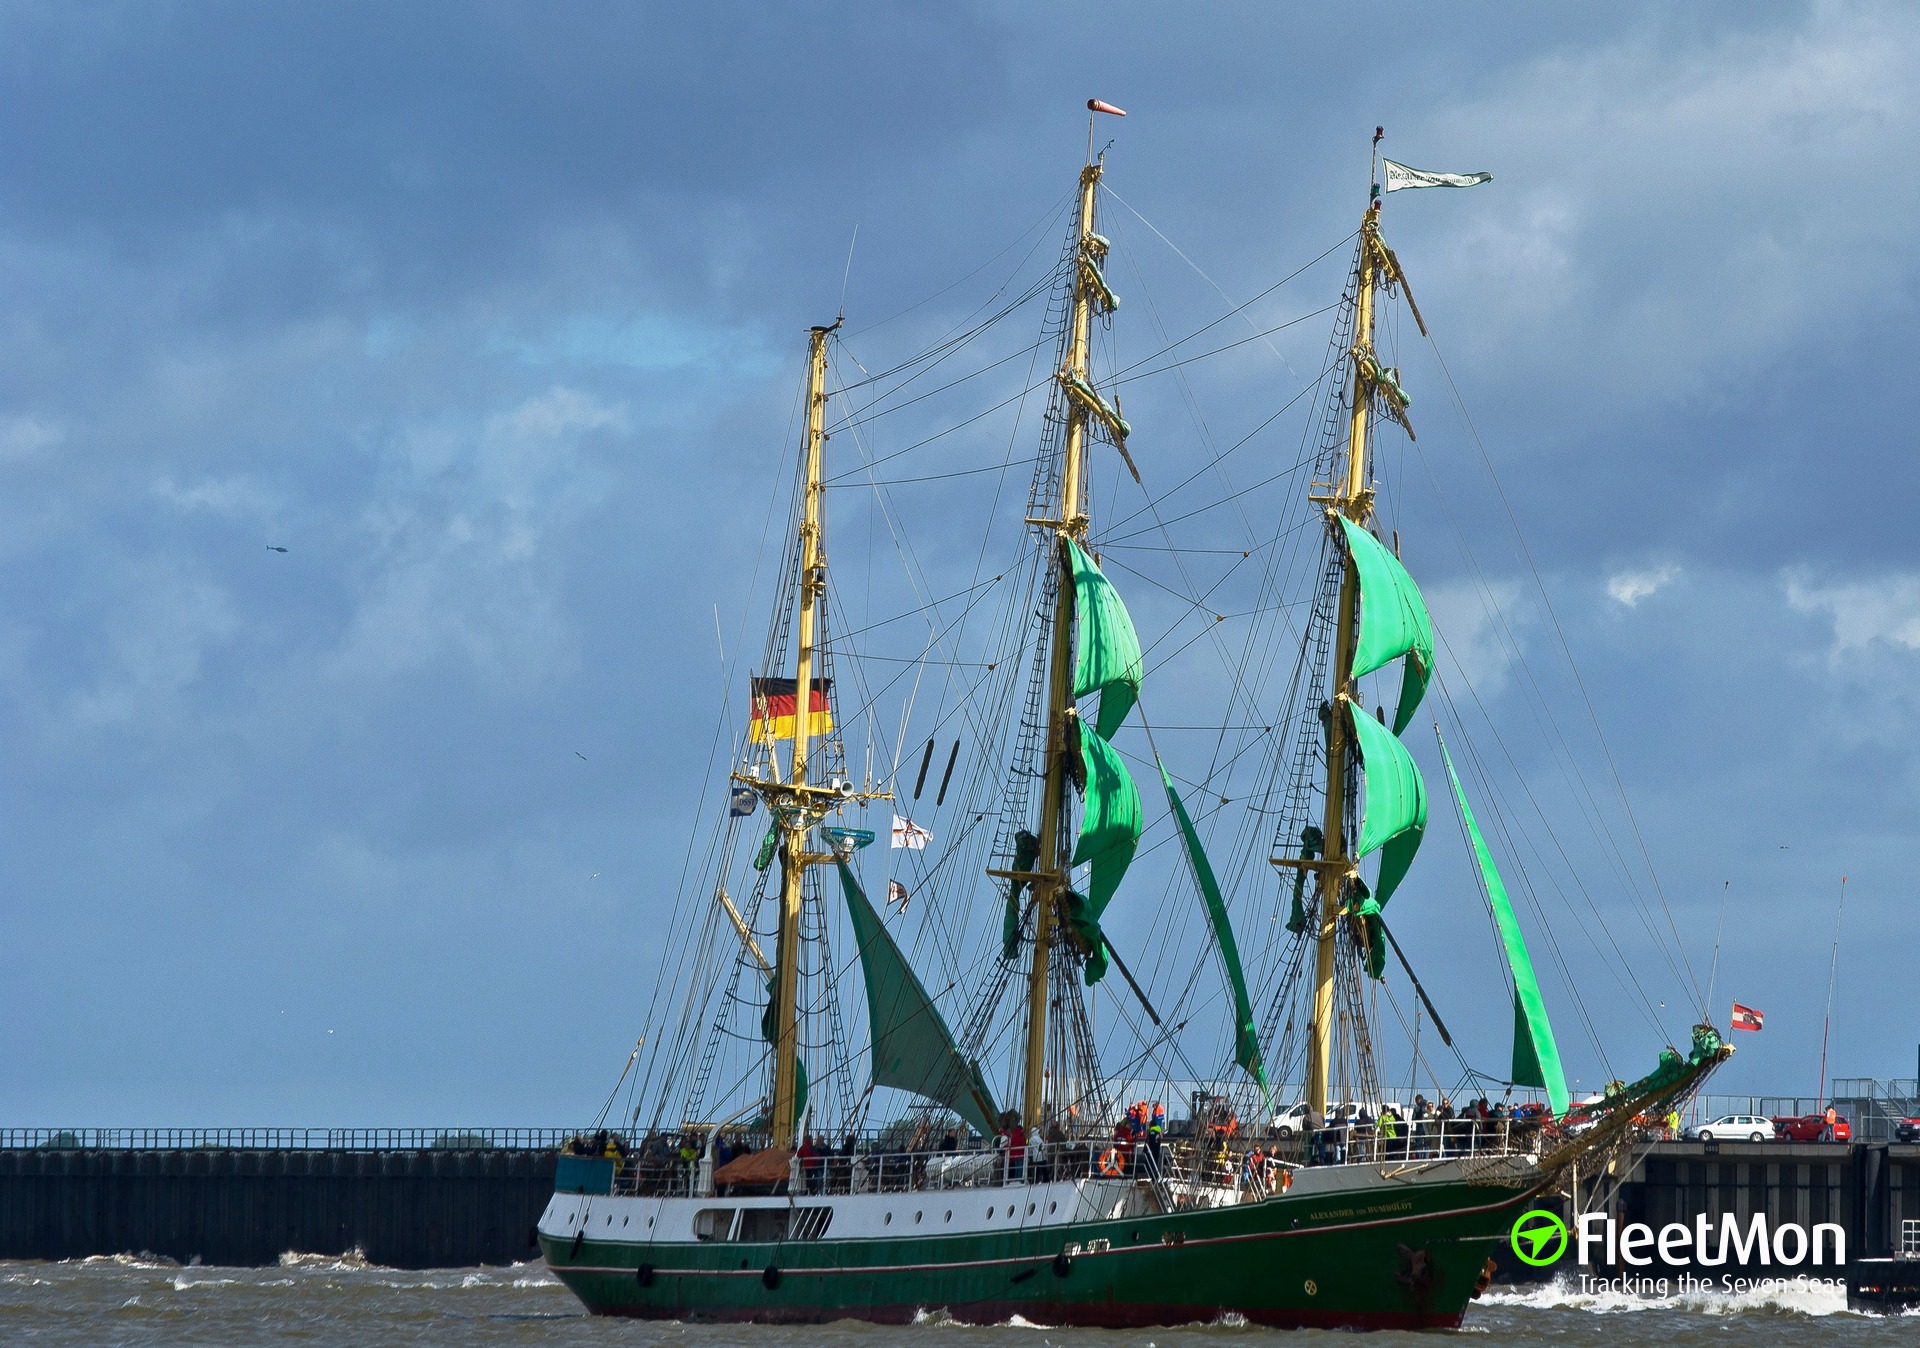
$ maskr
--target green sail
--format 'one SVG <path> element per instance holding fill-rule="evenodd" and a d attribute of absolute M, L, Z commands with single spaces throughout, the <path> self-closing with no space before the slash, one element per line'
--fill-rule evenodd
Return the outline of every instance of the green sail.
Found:
<path fill-rule="evenodd" d="M 1179 826 L 1197 885 L 1201 892 L 1226 969 L 1234 1002 L 1236 1063 L 1254 1077 L 1265 1093 L 1268 1087 L 1250 1000 L 1235 938 L 1216 877 L 1188 814 L 1163 763 L 1158 763 L 1169 804 Z"/>
<path fill-rule="evenodd" d="M 1091 727 L 1077 721 L 1087 777 L 1084 817 L 1071 864 L 1091 863 L 1092 873 L 1087 896 L 1069 896 L 1070 919 L 1091 953 L 1085 970 L 1088 984 L 1096 983 L 1105 971 L 1104 939 L 1100 934 L 1099 921 L 1130 864 L 1142 831 L 1142 810 L 1138 792 L 1118 753 Z"/>
<path fill-rule="evenodd" d="M 1143 674 L 1143 657 L 1136 630 L 1118 593 L 1079 544 L 1068 539 L 1078 626 L 1078 656 L 1074 687 L 1075 698 L 1101 693 L 1095 728 L 1103 739 L 1111 739 L 1135 704 Z"/>
<path fill-rule="evenodd" d="M 946 1023 L 846 865 L 840 862 L 838 869 L 862 964 L 870 1021 L 873 1084 L 905 1090 L 951 1108 L 984 1137 L 992 1137 L 997 1113 L 977 1065 L 962 1055 Z"/>
<path fill-rule="evenodd" d="M 1355 679 L 1385 666 L 1397 657 L 1406 656 L 1393 733 L 1403 732 L 1422 700 L 1433 666 L 1434 636 L 1428 611 L 1416 584 L 1397 557 L 1364 528 L 1343 516 L 1339 516 L 1357 570 L 1361 598 L 1359 635 L 1350 672 Z"/>
<path fill-rule="evenodd" d="M 1365 770 L 1366 792 L 1365 807 L 1354 857 L 1364 857 L 1406 833 L 1413 832 L 1415 849 L 1427 821 L 1426 793 L 1417 765 L 1398 739 L 1360 706 L 1347 704 Z M 1396 884 L 1412 860 L 1410 851 L 1398 859 Z M 1382 904 L 1392 892 L 1383 884 Z"/>
<path fill-rule="evenodd" d="M 1511 1070 L 1514 1083 L 1545 1089 L 1555 1115 L 1565 1114 L 1570 1099 L 1558 1051 L 1526 943 L 1507 893 L 1442 741 L 1443 759 L 1461 815 L 1480 866 L 1488 897 L 1507 954 L 1515 989 L 1515 1031 Z"/>
<path fill-rule="evenodd" d="M 1377 919 L 1410 868 L 1423 839 L 1427 820 L 1426 792 L 1417 765 L 1399 740 L 1361 707 L 1350 703 L 1351 721 L 1359 746 L 1366 776 L 1366 799 L 1359 838 L 1354 853 L 1356 859 L 1380 850 L 1380 867 L 1373 890 L 1356 881 L 1349 894 L 1349 911 L 1362 922 L 1367 938 L 1369 976 L 1378 979 L 1385 973 L 1386 937 Z"/>

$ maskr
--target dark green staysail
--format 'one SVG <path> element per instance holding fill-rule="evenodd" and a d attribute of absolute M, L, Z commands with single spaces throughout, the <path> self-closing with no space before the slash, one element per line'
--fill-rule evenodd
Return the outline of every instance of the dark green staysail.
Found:
<path fill-rule="evenodd" d="M 1101 693 L 1095 728 L 1103 739 L 1111 739 L 1135 704 L 1143 674 L 1143 659 L 1137 633 L 1118 593 L 1090 557 L 1078 544 L 1068 539 L 1078 626 L 1078 658 L 1073 690 L 1076 698 Z"/>
<path fill-rule="evenodd" d="M 977 1064 L 963 1057 L 942 1017 L 847 866 L 840 862 L 838 869 L 860 956 L 867 996 L 872 1046 L 872 1080 L 875 1085 L 902 1089 L 951 1108 L 986 1138 L 992 1136 L 997 1114 Z"/>
<path fill-rule="evenodd" d="M 1097 982 L 1106 969 L 1104 942 L 1098 923 L 1132 860 L 1142 831 L 1142 810 L 1138 792 L 1118 753 L 1090 726 L 1077 721 L 1086 773 L 1085 810 L 1071 865 L 1091 862 L 1092 872 L 1087 896 L 1069 895 L 1069 916 L 1090 953 L 1085 974 L 1088 985 Z"/>
<path fill-rule="evenodd" d="M 1363 527 L 1344 516 L 1339 516 L 1356 568 L 1361 596 L 1360 629 L 1350 675 L 1356 679 L 1406 655 L 1393 733 L 1403 732 L 1422 700 L 1433 666 L 1434 636 L 1428 611 L 1417 586 L 1398 558 Z"/>
<path fill-rule="evenodd" d="M 1422 841 L 1427 821 L 1426 791 L 1417 766 L 1399 739 L 1357 704 L 1347 704 L 1365 772 L 1366 796 L 1359 838 L 1353 853 L 1356 859 L 1381 851 L 1380 870 L 1371 893 L 1363 884 L 1354 885 L 1349 905 L 1354 916 L 1362 921 L 1367 933 L 1369 975 L 1377 979 L 1384 975 L 1387 942 L 1377 918 L 1409 870 Z"/>
<path fill-rule="evenodd" d="M 1442 739 L 1440 747 L 1459 810 L 1480 867 L 1488 897 L 1506 951 L 1514 983 L 1515 1025 L 1511 1072 L 1514 1083 L 1545 1089 L 1555 1115 L 1565 1114 L 1570 1099 L 1558 1051 L 1526 943 L 1505 887 L 1477 824 Z"/>
<path fill-rule="evenodd" d="M 763 1036 L 768 1044 L 777 1046 L 779 1010 L 778 977 L 776 973 L 769 977 L 767 984 L 768 1002 L 762 1021 Z M 795 1095 L 794 1118 L 796 1122 L 804 1118 L 808 1101 L 809 1083 L 804 1061 L 796 1055 L 795 1068 Z"/>
<path fill-rule="evenodd" d="M 1169 804 L 1180 828 L 1194 876 L 1203 899 L 1227 973 L 1234 1004 L 1235 1020 L 1235 1057 L 1237 1064 L 1252 1075 L 1265 1093 L 1268 1087 L 1250 1000 L 1235 938 L 1217 880 L 1188 813 L 1163 762 L 1158 764 Z"/>

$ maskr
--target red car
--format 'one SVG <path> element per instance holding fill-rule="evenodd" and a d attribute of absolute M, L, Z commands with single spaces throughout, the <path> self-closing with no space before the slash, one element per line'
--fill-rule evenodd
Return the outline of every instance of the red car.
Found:
<path fill-rule="evenodd" d="M 1780 1140 L 1800 1142 L 1836 1141 L 1847 1142 L 1851 1140 L 1850 1121 L 1844 1116 L 1836 1116 L 1829 1137 L 1827 1121 L 1823 1114 L 1812 1114 L 1804 1116 L 1776 1116 L 1770 1119 Z"/>
<path fill-rule="evenodd" d="M 1898 1119 L 1894 1128 L 1894 1139 L 1899 1142 L 1915 1142 L 1920 1141 L 1920 1116 Z"/>

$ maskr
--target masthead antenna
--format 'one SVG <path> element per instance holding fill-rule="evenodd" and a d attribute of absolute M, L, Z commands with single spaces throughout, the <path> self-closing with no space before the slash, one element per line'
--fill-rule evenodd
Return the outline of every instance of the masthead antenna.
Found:
<path fill-rule="evenodd" d="M 843 284 L 835 327 L 844 320 L 844 308 L 846 294 L 850 277 L 850 271 L 856 245 L 859 225 L 857 223 L 854 227 L 845 266 L 843 273 Z"/>

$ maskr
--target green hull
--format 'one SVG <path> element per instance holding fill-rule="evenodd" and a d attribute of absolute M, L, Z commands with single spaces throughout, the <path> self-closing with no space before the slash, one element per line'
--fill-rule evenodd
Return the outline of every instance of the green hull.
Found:
<path fill-rule="evenodd" d="M 1014 1316 L 1049 1325 L 1144 1326 L 1208 1322 L 1234 1315 L 1265 1326 L 1370 1328 L 1448 1328 L 1458 1326 L 1489 1257 L 1528 1203 L 1530 1190 L 1457 1181 L 1442 1183 L 1377 1183 L 1360 1190 L 1024 1231 L 781 1243 L 636 1243 L 541 1231 L 542 1249 L 553 1271 L 593 1313 L 663 1319 L 805 1323 L 849 1319 L 899 1323 L 939 1310 L 964 1323 L 1001 1323 Z"/>

